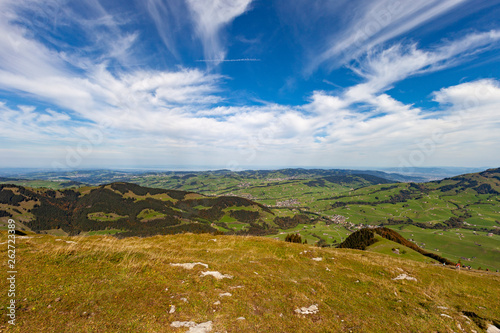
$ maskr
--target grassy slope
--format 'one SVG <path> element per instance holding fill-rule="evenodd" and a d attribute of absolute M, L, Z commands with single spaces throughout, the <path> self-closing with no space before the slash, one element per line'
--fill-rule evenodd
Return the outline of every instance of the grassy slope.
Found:
<path fill-rule="evenodd" d="M 366 250 L 372 252 L 388 255 L 392 257 L 411 260 L 427 263 L 437 263 L 437 261 L 423 255 L 407 247 L 400 244 L 384 238 L 377 234 L 375 234 L 375 238 L 377 242 L 367 247 Z M 393 247 L 395 249 L 399 249 L 400 253 L 398 254 L 392 251 Z M 404 250 L 407 253 L 403 253 Z"/>
<path fill-rule="evenodd" d="M 14 328 L 6 323 L 7 293 L 0 295 L 0 327 L 9 332 L 186 332 L 187 328 L 175 329 L 169 326 L 174 321 L 214 322 L 213 332 L 335 332 L 339 331 L 366 332 L 443 332 L 460 331 L 458 325 L 467 330 L 481 331 L 474 323 L 461 316 L 461 311 L 471 311 L 483 318 L 500 321 L 500 276 L 494 273 L 457 271 L 439 266 L 401 259 L 364 251 L 319 248 L 270 240 L 266 238 L 200 235 L 187 234 L 118 240 L 112 237 L 55 237 L 47 235 L 35 235 L 28 239 L 18 239 L 17 248 L 17 324 Z M 232 275 L 233 279 L 217 280 L 210 276 L 201 277 L 201 272 L 207 270 L 200 266 L 187 270 L 169 263 L 201 262 L 208 264 L 210 270 Z M 301 316 L 295 313 L 295 309 L 318 304 L 319 313 Z M 391 280 L 403 272 L 415 277 L 419 281 Z M 7 288 L 6 279 L 1 279 L 1 290 Z M 6 247 L 1 247 L 2 257 L 7 258 Z M 223 292 L 230 292 L 232 297 L 219 297 Z M 175 313 L 169 313 L 171 304 L 177 307 Z M 0 242 L 6 242 L 6 235 L 2 233 Z M 7 271 L 5 259 L 1 270 Z M 323 261 L 312 261 L 320 256 Z"/>

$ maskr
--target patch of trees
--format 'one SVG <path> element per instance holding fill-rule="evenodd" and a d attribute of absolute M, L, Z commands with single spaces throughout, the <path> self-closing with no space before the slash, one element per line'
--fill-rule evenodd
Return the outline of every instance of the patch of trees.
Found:
<path fill-rule="evenodd" d="M 263 236 L 276 233 L 277 231 L 275 228 L 271 227 L 267 224 L 265 223 L 259 224 L 254 222 L 250 222 L 248 227 L 239 231 L 238 231 L 233 234 L 240 235 L 248 235 L 259 236 Z"/>
<path fill-rule="evenodd" d="M 0 217 L 13 217 L 11 216 L 13 215 L 8 212 L 4 210 L 0 210 Z"/>
<path fill-rule="evenodd" d="M 500 194 L 500 193 L 493 189 L 490 184 L 482 184 L 477 187 L 473 189 L 479 194 L 492 194 L 496 195 Z"/>
<path fill-rule="evenodd" d="M 230 211 L 230 216 L 238 220 L 239 221 L 247 223 L 254 222 L 259 219 L 260 215 L 259 212 L 255 211 L 241 210 Z"/>
<path fill-rule="evenodd" d="M 60 206 L 50 201 L 46 198 L 41 197 L 40 199 L 41 203 L 38 207 L 34 207 L 30 212 L 34 215 L 36 219 L 27 223 L 28 226 L 34 231 L 47 230 L 52 229 L 56 229 L 60 228 L 67 232 L 71 232 L 73 229 L 71 223 L 71 213 L 67 210 Z"/>
<path fill-rule="evenodd" d="M 326 185 L 325 180 L 321 179 L 317 180 L 312 180 L 308 182 L 305 182 L 304 185 L 311 187 L 324 187 Z"/>
<path fill-rule="evenodd" d="M 489 169 L 484 171 L 480 173 L 478 173 L 482 176 L 487 177 L 491 175 L 498 174 L 500 173 L 500 168 L 495 168 L 493 169 Z"/>
<path fill-rule="evenodd" d="M 364 179 L 372 184 L 383 184 L 394 183 L 394 181 L 387 180 L 387 179 L 372 175 L 366 174 L 354 174 L 354 175 Z"/>
<path fill-rule="evenodd" d="M 453 184 L 445 185 L 438 188 L 441 192 L 446 192 L 454 189 L 458 191 L 460 190 L 464 190 L 468 188 L 471 188 L 475 190 L 480 194 L 488 194 L 486 193 L 481 193 L 478 191 L 487 191 L 491 189 L 491 186 L 488 184 L 484 184 L 478 185 L 478 182 L 476 180 L 467 178 L 466 177 L 462 177 L 458 177 L 448 178 L 444 180 L 450 180 L 457 181 L 457 183 Z M 494 194 L 496 193 L 491 193 Z"/>
<path fill-rule="evenodd" d="M 431 191 L 425 186 L 427 185 L 424 184 L 418 183 L 410 183 L 409 187 L 411 190 L 418 191 L 422 193 L 427 193 Z"/>
<path fill-rule="evenodd" d="M 286 243 L 287 242 L 296 243 L 303 243 L 301 235 L 297 233 L 293 233 L 291 234 L 287 234 L 285 238 Z"/>
<path fill-rule="evenodd" d="M 370 229 L 360 229 L 347 237 L 346 240 L 337 246 L 339 248 L 346 248 L 364 250 L 369 246 L 376 242 L 373 231 Z"/>
<path fill-rule="evenodd" d="M 211 208 L 198 210 L 198 214 L 200 217 L 205 219 L 209 221 L 217 221 L 219 220 L 224 216 L 224 212 L 222 211 L 220 207 L 213 207 Z"/>
<path fill-rule="evenodd" d="M 272 221 L 282 229 L 287 229 L 296 227 L 299 224 L 304 223 L 302 224 L 311 222 L 310 221 L 309 217 L 307 215 L 299 214 L 301 215 L 296 215 L 292 217 L 277 217 Z"/>
<path fill-rule="evenodd" d="M 0 203 L 5 204 L 7 204 L 15 206 L 19 206 L 19 203 L 24 201 L 26 200 L 25 196 L 24 196 L 20 194 L 16 194 L 11 190 L 6 189 L 2 189 L 0 192 Z"/>

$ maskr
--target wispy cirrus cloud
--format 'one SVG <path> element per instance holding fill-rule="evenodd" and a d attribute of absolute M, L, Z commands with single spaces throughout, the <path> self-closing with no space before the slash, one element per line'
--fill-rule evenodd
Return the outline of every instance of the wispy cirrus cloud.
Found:
<path fill-rule="evenodd" d="M 205 60 L 212 61 L 216 64 L 225 58 L 226 51 L 221 42 L 221 29 L 232 22 L 235 18 L 241 15 L 247 11 L 252 0 L 216 0 L 212 1 L 194 0 L 186 0 L 192 15 L 192 20 L 196 27 L 196 31 L 203 44 L 204 50 Z"/>
<path fill-rule="evenodd" d="M 354 99 L 356 95 L 361 98 L 367 94 L 372 94 L 389 89 L 394 83 L 415 75 L 433 72 L 456 66 L 471 59 L 476 55 L 487 50 L 500 47 L 500 30 L 492 30 L 487 32 L 477 33 L 472 33 L 456 40 L 446 41 L 427 50 L 419 49 L 416 44 L 395 44 L 385 49 L 374 49 L 370 51 L 349 68 L 361 77 L 365 78 L 366 82 L 352 88 L 350 94 Z"/>
<path fill-rule="evenodd" d="M 179 43 L 180 33 L 183 29 L 187 29 L 188 24 L 186 18 L 189 14 L 188 9 L 184 0 L 171 0 L 167 1 L 163 0 L 149 0 L 140 3 L 146 6 L 147 10 L 155 25 L 158 33 L 165 46 L 175 58 L 179 60 L 180 56 L 177 43 Z"/>
<path fill-rule="evenodd" d="M 355 2 L 351 8 L 352 13 L 345 15 L 351 18 L 339 32 L 331 35 L 328 40 L 324 41 L 325 45 L 316 58 L 315 56 L 307 67 L 306 72 L 310 73 L 324 63 L 331 68 L 338 67 L 364 54 L 370 50 L 385 43 L 395 37 L 399 36 L 428 22 L 463 4 L 469 0 L 429 0 L 417 1 L 405 0 L 399 1 L 377 0 L 367 3 L 361 2 Z"/>

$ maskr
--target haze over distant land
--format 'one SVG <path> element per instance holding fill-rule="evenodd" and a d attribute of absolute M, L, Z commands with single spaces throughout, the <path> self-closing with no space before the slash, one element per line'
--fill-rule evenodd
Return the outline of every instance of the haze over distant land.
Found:
<path fill-rule="evenodd" d="M 374 169 L 395 168 L 394 172 L 418 173 L 421 167 L 448 166 L 481 169 L 500 165 L 500 57 L 500 1 L 445 0 L 403 1 L 311 1 L 304 0 L 236 1 L 153 0 L 122 2 L 81 2 L 22 0 L 7 0 L 0 3 L 0 168 L 42 168 L 57 170 L 96 168 L 171 169 L 174 165 L 193 170 L 220 169 L 276 169 L 284 167 Z"/>

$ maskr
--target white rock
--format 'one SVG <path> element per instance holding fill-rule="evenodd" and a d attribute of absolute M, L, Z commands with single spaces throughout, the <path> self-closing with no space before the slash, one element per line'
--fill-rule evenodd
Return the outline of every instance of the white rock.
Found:
<path fill-rule="evenodd" d="M 452 317 L 446 314 L 440 314 L 441 316 L 446 317 L 451 319 Z"/>
<path fill-rule="evenodd" d="M 217 301 L 212 304 L 214 305 L 219 305 L 222 303 L 219 301 Z"/>
<path fill-rule="evenodd" d="M 206 333 L 211 331 L 212 329 L 212 321 L 207 321 L 209 322 L 202 323 L 190 328 L 187 333 Z"/>
<path fill-rule="evenodd" d="M 188 299 L 186 298 L 180 298 L 183 302 L 188 303 Z"/>
<path fill-rule="evenodd" d="M 210 321 L 204 323 L 196 324 L 195 322 L 189 321 L 185 322 L 175 321 L 170 325 L 173 327 L 178 327 L 176 328 L 183 327 L 187 327 L 190 329 L 186 332 L 189 333 L 206 333 L 211 331 L 212 329 L 212 322 Z"/>
<path fill-rule="evenodd" d="M 318 258 L 312 258 L 312 260 L 317 261 L 321 261 L 324 259 L 320 257 L 316 257 Z"/>
<path fill-rule="evenodd" d="M 175 321 L 171 323 L 171 326 L 174 327 L 178 328 L 181 327 L 192 327 L 196 326 L 196 324 L 195 322 L 187 321 L 183 322 L 179 321 Z"/>
<path fill-rule="evenodd" d="M 489 325 L 487 329 L 487 333 L 500 333 L 500 329 L 497 327 L 493 325 Z"/>
<path fill-rule="evenodd" d="M 176 307 L 173 305 L 171 305 L 170 308 L 169 313 L 175 313 Z"/>
<path fill-rule="evenodd" d="M 314 314 L 318 312 L 319 312 L 319 310 L 317 304 L 315 304 L 308 307 L 303 307 L 299 309 L 295 309 L 295 312 L 299 314 Z"/>
<path fill-rule="evenodd" d="M 171 266 L 175 266 L 182 267 L 186 269 L 192 269 L 197 265 L 201 265 L 205 267 L 206 268 L 208 268 L 208 265 L 203 263 L 197 262 L 195 263 L 170 263 Z"/>
<path fill-rule="evenodd" d="M 223 293 L 219 294 L 219 297 L 223 297 L 227 296 L 228 297 L 232 296 L 232 294 L 228 292 Z"/>
<path fill-rule="evenodd" d="M 417 279 L 413 277 L 409 276 L 406 274 L 401 274 L 395 278 L 391 279 L 394 280 L 404 280 L 402 279 L 417 281 Z"/>
<path fill-rule="evenodd" d="M 245 318 L 243 317 L 238 317 L 237 320 L 245 320 Z"/>
<path fill-rule="evenodd" d="M 233 276 L 225 274 L 221 274 L 220 272 L 214 271 L 205 271 L 207 272 L 202 272 L 201 274 L 202 278 L 204 276 L 210 275 L 214 277 L 219 280 L 220 279 L 226 278 L 231 279 L 233 278 Z"/>

